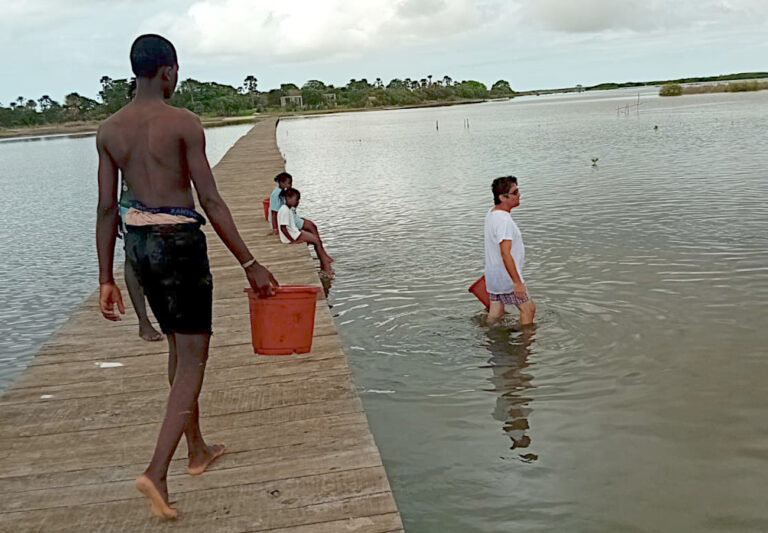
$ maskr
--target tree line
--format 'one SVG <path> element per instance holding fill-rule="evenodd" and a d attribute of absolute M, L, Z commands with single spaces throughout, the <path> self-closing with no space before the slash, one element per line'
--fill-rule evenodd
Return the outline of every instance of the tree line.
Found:
<path fill-rule="evenodd" d="M 506 80 L 499 80 L 489 89 L 485 84 L 473 80 L 455 81 L 448 76 L 433 80 L 432 74 L 418 80 L 394 78 L 386 86 L 380 77 L 371 82 L 366 79 L 352 79 L 342 88 L 316 80 L 310 80 L 300 87 L 291 83 L 283 84 L 278 88 L 263 92 L 258 90 L 258 78 L 249 74 L 238 88 L 214 82 L 203 82 L 189 78 L 181 82 L 170 100 L 171 105 L 188 109 L 201 116 L 239 116 L 281 108 L 318 110 L 336 108 L 356 108 L 413 105 L 426 103 L 467 99 L 510 98 L 515 94 Z M 74 92 L 66 95 L 63 102 L 57 102 L 46 94 L 37 99 L 20 96 L 6 105 L 0 102 L 0 127 L 18 127 L 104 119 L 131 101 L 135 81 L 131 79 L 113 79 L 104 75 L 100 80 L 101 89 L 96 100 Z"/>

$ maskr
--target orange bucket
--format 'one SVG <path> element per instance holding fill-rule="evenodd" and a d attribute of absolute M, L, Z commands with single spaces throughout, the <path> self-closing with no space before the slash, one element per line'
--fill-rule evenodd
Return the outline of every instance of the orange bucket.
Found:
<path fill-rule="evenodd" d="M 483 276 L 474 283 L 469 287 L 468 291 L 476 296 L 484 305 L 488 310 L 490 307 L 490 296 L 487 290 L 486 286 L 485 277 Z"/>
<path fill-rule="evenodd" d="M 321 288 L 310 286 L 281 286 L 276 289 L 276 295 L 266 298 L 259 298 L 256 292 L 249 288 L 243 290 L 248 294 L 251 325 L 252 341 L 254 353 L 265 355 L 289 355 L 293 353 L 306 353 L 310 351 L 312 343 L 317 295 Z"/>
<path fill-rule="evenodd" d="M 263 200 L 263 205 L 265 220 L 269 220 L 269 212 L 270 200 L 271 199 L 267 198 Z"/>

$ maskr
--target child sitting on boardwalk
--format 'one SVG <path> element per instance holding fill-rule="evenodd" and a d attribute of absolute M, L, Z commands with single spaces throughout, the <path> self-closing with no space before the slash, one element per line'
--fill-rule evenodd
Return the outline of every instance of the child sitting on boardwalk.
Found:
<path fill-rule="evenodd" d="M 279 232 L 277 224 L 277 214 L 280 208 L 284 203 L 279 195 L 283 190 L 292 186 L 292 176 L 286 172 L 280 172 L 274 179 L 277 185 L 270 195 L 269 209 L 268 212 L 268 221 L 272 229 L 272 233 L 277 236 Z M 304 223 L 296 225 L 300 229 L 302 229 Z"/>
<path fill-rule="evenodd" d="M 321 273 L 328 277 L 332 277 L 334 273 L 331 264 L 333 260 L 327 253 L 318 234 L 299 227 L 296 222 L 297 217 L 295 213 L 295 209 L 298 205 L 300 201 L 300 192 L 296 189 L 290 187 L 282 190 L 280 194 L 282 204 L 277 213 L 277 224 L 279 228 L 281 241 L 286 244 L 301 243 L 312 244 L 315 248 L 319 260 L 321 265 Z"/>
<path fill-rule="evenodd" d="M 520 230 L 510 215 L 510 210 L 520 205 L 520 195 L 515 176 L 507 176 L 495 179 L 492 184 L 492 191 L 494 199 L 494 206 L 488 213 L 485 220 L 485 275 L 487 289 L 490 295 L 490 307 L 487 319 L 489 325 L 496 323 L 505 312 L 505 304 L 514 305 L 520 310 L 520 323 L 525 326 L 533 323 L 536 307 L 527 292 L 523 277 L 523 270 L 525 258 L 525 251 Z"/>
<path fill-rule="evenodd" d="M 272 227 L 272 233 L 278 235 L 277 213 L 281 206 L 286 203 L 281 195 L 281 192 L 292 187 L 292 175 L 286 172 L 281 172 L 273 179 L 277 184 L 277 186 L 270 195 L 269 216 L 269 222 Z M 294 211 L 295 224 L 298 230 L 306 231 L 315 235 L 319 241 L 320 238 L 317 227 L 311 220 L 299 217 Z"/>

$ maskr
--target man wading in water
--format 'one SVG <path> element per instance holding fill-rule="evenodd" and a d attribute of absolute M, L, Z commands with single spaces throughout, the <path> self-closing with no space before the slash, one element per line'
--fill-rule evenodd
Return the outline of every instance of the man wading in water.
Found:
<path fill-rule="evenodd" d="M 182 434 L 186 435 L 189 458 L 189 474 L 200 474 L 225 451 L 223 445 L 206 445 L 200 432 L 198 403 L 208 352 L 212 320 L 212 278 L 209 270 L 205 237 L 199 227 L 206 220 L 195 211 L 191 187 L 192 182 L 201 205 L 219 236 L 243 267 L 250 286 L 264 296 L 273 292 L 277 282 L 270 272 L 256 261 L 239 235 L 227 205 L 219 195 L 206 157 L 204 132 L 198 118 L 189 111 L 169 106 L 163 101 L 171 96 L 177 83 L 178 63 L 175 49 L 169 41 L 157 35 L 142 35 L 133 43 L 130 56 L 133 71 L 138 79 L 135 99 L 103 123 L 97 134 L 99 199 L 96 230 L 100 283 L 100 309 L 105 318 L 118 321 L 124 312 L 122 297 L 113 277 L 113 254 L 118 221 L 117 178 L 120 170 L 133 195 L 131 206 L 126 215 L 126 255 L 137 274 L 152 309 L 169 343 L 168 375 L 171 386 L 166 412 L 152 459 L 147 469 L 136 481 L 136 487 L 149 499 L 152 513 L 165 518 L 176 518 L 178 512 L 169 506 L 166 481 L 168 467 Z"/>

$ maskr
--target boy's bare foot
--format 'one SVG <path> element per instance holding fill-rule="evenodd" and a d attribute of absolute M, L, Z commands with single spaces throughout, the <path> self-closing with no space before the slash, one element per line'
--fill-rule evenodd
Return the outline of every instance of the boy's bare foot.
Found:
<path fill-rule="evenodd" d="M 163 335 L 159 332 L 150 324 L 145 324 L 147 325 L 140 324 L 139 329 L 139 335 L 143 340 L 151 342 L 159 341 L 163 339 Z"/>
<path fill-rule="evenodd" d="M 222 444 L 216 444 L 218 445 L 207 446 L 203 454 L 195 457 L 190 457 L 188 468 L 188 473 L 191 475 L 199 475 L 205 472 L 208 467 L 219 457 L 224 454 L 226 450 L 226 446 Z"/>
<path fill-rule="evenodd" d="M 178 514 L 177 510 L 169 506 L 167 500 L 167 494 L 164 496 L 155 484 L 146 474 L 143 474 L 136 479 L 135 484 L 136 488 L 149 500 L 151 511 L 154 515 L 162 518 L 171 520 L 177 518 Z"/>

